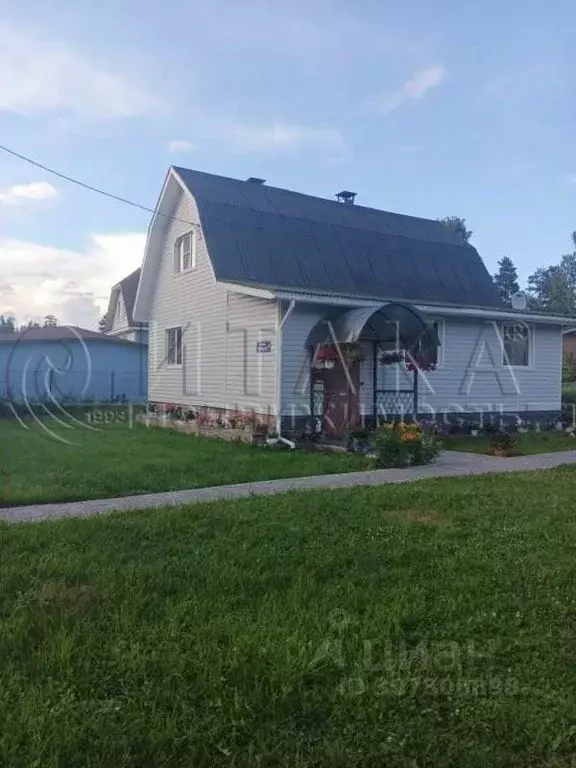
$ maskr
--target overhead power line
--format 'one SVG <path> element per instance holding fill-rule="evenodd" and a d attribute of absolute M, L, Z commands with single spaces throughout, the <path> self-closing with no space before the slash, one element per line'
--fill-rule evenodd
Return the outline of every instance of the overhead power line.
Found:
<path fill-rule="evenodd" d="M 44 165 L 3 145 L 0 145 L 1 150 L 44 171 L 66 181 L 119 202 L 159 216 L 184 223 L 193 226 L 197 226 L 193 223 L 186 220 L 166 214 L 162 214 L 157 210 L 139 203 L 103 190 L 88 184 Z"/>

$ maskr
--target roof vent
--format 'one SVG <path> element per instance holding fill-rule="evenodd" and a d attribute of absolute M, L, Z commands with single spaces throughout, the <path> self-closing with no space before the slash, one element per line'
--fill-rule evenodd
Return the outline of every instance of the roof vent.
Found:
<path fill-rule="evenodd" d="M 266 180 L 261 178 L 255 177 L 248 177 L 247 182 L 255 184 L 263 185 L 264 184 Z"/>
<path fill-rule="evenodd" d="M 513 309 L 518 310 L 525 310 L 527 306 L 527 300 L 526 295 L 522 292 L 518 292 L 511 296 L 511 302 Z"/>
<path fill-rule="evenodd" d="M 345 204 L 354 204 L 356 193 L 347 190 L 343 190 L 335 195 L 338 201 Z"/>

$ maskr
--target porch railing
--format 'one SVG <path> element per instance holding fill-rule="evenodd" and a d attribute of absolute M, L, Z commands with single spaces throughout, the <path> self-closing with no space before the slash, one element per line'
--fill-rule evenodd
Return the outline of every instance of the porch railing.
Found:
<path fill-rule="evenodd" d="M 383 419 L 400 416 L 405 417 L 415 415 L 417 410 L 417 395 L 415 391 L 411 389 L 396 390 L 378 389 L 374 393 L 374 406 L 372 416 L 376 419 Z M 312 400 L 311 405 L 313 417 L 320 418 L 325 414 L 325 393 L 322 391 L 314 391 L 312 394 Z"/>
<path fill-rule="evenodd" d="M 413 389 L 399 390 L 391 390 L 377 389 L 375 392 L 375 414 L 376 418 L 387 418 L 393 416 L 413 416 L 416 412 L 416 393 Z"/>

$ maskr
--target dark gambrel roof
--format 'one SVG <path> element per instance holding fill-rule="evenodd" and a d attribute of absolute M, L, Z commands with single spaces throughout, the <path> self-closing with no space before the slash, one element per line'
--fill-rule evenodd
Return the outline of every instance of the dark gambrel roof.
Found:
<path fill-rule="evenodd" d="M 139 282 L 141 269 L 139 268 L 119 282 L 125 306 L 127 318 L 129 324 L 133 324 L 133 309 Z"/>
<path fill-rule="evenodd" d="M 217 280 L 271 287 L 414 301 L 503 308 L 502 302 L 487 270 L 476 250 L 438 221 L 412 217 L 310 196 L 253 182 L 237 180 L 180 168 L 173 168 L 197 202 L 203 231 Z"/>

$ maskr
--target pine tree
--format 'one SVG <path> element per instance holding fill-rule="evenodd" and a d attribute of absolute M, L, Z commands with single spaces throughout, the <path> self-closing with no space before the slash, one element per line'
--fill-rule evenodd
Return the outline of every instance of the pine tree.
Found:
<path fill-rule="evenodd" d="M 0 315 L 0 332 L 5 333 L 11 333 L 15 332 L 16 328 L 16 322 L 14 317 L 9 315 Z"/>
<path fill-rule="evenodd" d="M 511 304 L 512 296 L 520 290 L 517 270 L 511 258 L 504 255 L 498 263 L 498 271 L 494 276 L 494 281 L 499 291 L 502 300 L 507 304 Z"/>
<path fill-rule="evenodd" d="M 467 230 L 466 225 L 466 220 L 463 218 L 455 216 L 448 216 L 438 220 L 451 231 L 461 236 L 467 243 L 473 233 L 471 230 Z"/>

